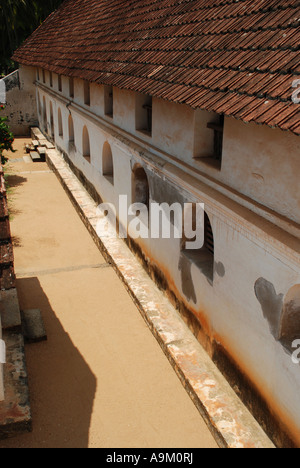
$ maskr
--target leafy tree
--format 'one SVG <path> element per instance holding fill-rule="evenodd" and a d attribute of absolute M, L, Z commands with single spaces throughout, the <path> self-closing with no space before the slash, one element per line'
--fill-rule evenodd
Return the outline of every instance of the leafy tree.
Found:
<path fill-rule="evenodd" d="M 11 57 L 15 51 L 22 43 L 47 17 L 51 12 L 58 8 L 63 0 L 0 0 L 0 73 L 5 75 L 11 72 L 16 68 L 14 63 L 11 61 Z"/>
<path fill-rule="evenodd" d="M 7 118 L 0 115 L 0 155 L 1 163 L 4 164 L 7 162 L 7 158 L 4 157 L 3 152 L 5 150 L 14 152 L 13 147 L 14 137 L 12 133 L 10 131 L 8 126 L 7 125 Z M 1 105 L 0 107 L 0 113 L 2 109 L 3 111 L 5 106 Z"/>

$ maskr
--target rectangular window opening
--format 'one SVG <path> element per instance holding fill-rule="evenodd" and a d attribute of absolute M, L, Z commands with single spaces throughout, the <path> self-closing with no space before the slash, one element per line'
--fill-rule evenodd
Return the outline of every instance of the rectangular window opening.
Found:
<path fill-rule="evenodd" d="M 87 81 L 85 81 L 84 84 L 84 104 L 88 106 L 90 106 L 91 101 L 90 98 L 90 83 Z"/>
<path fill-rule="evenodd" d="M 60 75 L 58 75 L 58 88 L 59 92 L 62 92 L 62 76 Z"/>
<path fill-rule="evenodd" d="M 69 96 L 70 98 L 74 98 L 74 80 L 73 78 L 69 78 Z"/>
<path fill-rule="evenodd" d="M 114 105 L 113 98 L 114 98 L 113 91 L 113 87 L 111 86 L 105 86 L 104 91 L 104 104 L 105 108 L 104 111 L 105 115 L 109 117 L 113 117 L 113 103 Z"/>
<path fill-rule="evenodd" d="M 213 130 L 214 134 L 214 152 L 212 156 L 213 159 L 221 163 L 222 162 L 223 146 L 224 124 L 225 120 L 223 114 L 220 118 L 218 123 L 210 123 L 207 125 L 208 129 Z"/>
<path fill-rule="evenodd" d="M 137 95 L 136 102 L 136 130 L 137 130 L 149 136 L 152 136 L 153 122 L 153 100 L 152 96 L 148 95 Z"/>

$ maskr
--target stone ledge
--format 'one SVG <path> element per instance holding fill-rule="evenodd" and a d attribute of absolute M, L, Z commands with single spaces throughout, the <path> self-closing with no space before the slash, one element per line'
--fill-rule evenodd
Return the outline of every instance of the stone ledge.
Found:
<path fill-rule="evenodd" d="M 97 205 L 87 193 L 59 153 L 55 150 L 47 151 L 47 161 L 51 169 L 55 172 L 84 223 L 107 261 L 112 264 L 118 275 L 122 280 L 139 310 L 202 416 L 221 447 L 230 448 L 274 448 L 273 444 L 241 401 L 183 321 L 179 314 L 172 306 L 168 300 L 152 281 L 134 255 L 122 240 L 115 237 L 112 229 L 97 212 Z M 100 227 L 100 238 L 97 233 Z"/>
<path fill-rule="evenodd" d="M 6 344 L 6 354 L 7 362 L 4 366 L 4 378 L 5 398 L 4 402 L 0 402 L 0 439 L 4 439 L 16 436 L 21 433 L 32 431 L 32 426 L 31 411 L 29 401 L 29 394 L 25 359 L 24 342 L 23 337 L 21 334 L 8 331 L 4 331 L 2 338 Z"/>

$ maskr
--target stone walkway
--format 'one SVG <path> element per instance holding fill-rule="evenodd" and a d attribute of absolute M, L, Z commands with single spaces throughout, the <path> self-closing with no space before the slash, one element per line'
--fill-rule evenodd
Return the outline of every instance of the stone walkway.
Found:
<path fill-rule="evenodd" d="M 34 432 L 0 443 L 0 448 L 94 447 L 116 448 L 167 448 L 218 447 L 208 429 L 113 269 L 105 262 L 57 179 L 45 163 L 27 163 L 22 161 L 25 139 L 18 139 L 15 146 L 19 150 L 11 158 L 9 169 L 12 174 L 9 178 L 12 220 L 11 225 L 15 248 L 15 264 L 21 309 L 41 308 L 48 336 L 48 342 L 26 346 Z"/>

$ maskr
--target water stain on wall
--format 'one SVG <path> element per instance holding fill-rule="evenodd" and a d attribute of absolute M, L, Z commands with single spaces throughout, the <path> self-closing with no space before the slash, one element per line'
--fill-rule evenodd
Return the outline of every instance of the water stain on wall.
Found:
<path fill-rule="evenodd" d="M 224 264 L 221 262 L 215 262 L 214 269 L 215 273 L 222 278 L 224 278 L 226 272 Z"/>
<path fill-rule="evenodd" d="M 267 280 L 263 278 L 259 278 L 255 284 L 255 293 L 258 300 L 261 306 L 263 312 L 264 318 L 268 321 L 271 333 L 277 341 L 279 338 L 279 331 L 282 312 L 284 295 L 282 294 L 277 295 L 275 288 L 273 284 Z"/>
<path fill-rule="evenodd" d="M 300 285 L 296 285 L 290 289 L 286 296 L 282 294 L 277 295 L 274 285 L 265 279 L 260 277 L 255 284 L 255 290 L 256 296 L 261 305 L 264 316 L 269 324 L 271 332 L 275 339 L 281 343 L 285 350 L 290 354 L 292 354 L 294 350 L 293 343 L 296 339 L 300 339 Z"/>
<path fill-rule="evenodd" d="M 190 261 L 185 255 L 181 255 L 178 268 L 181 273 L 181 276 L 182 290 L 187 299 L 190 301 L 192 300 L 195 305 L 197 302 L 197 298 L 191 271 L 192 267 L 192 263 Z"/>

